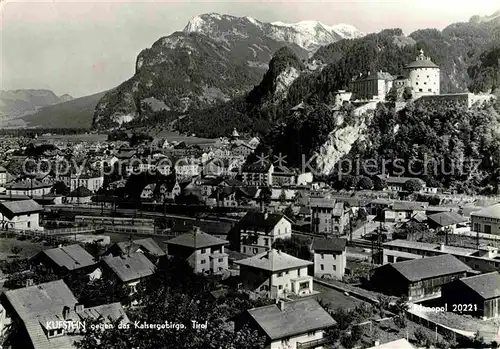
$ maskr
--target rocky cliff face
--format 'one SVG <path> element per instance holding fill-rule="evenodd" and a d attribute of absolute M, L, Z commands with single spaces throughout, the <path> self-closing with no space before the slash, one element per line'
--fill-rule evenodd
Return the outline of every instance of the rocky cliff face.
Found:
<path fill-rule="evenodd" d="M 356 117 L 354 125 L 348 125 L 342 124 L 328 135 L 327 141 L 318 148 L 316 159 L 316 169 L 320 174 L 329 175 L 341 158 L 349 153 L 355 142 L 364 139 L 364 132 L 373 116 L 373 112 L 377 106 L 377 102 L 372 102 L 355 109 L 353 113 Z"/>
<path fill-rule="evenodd" d="M 106 94 L 98 104 L 94 113 L 93 124 L 96 128 L 106 129 L 119 126 L 134 119 L 145 119 L 158 112 L 176 116 L 195 110 L 203 109 L 216 103 L 226 101 L 249 91 L 262 80 L 273 54 L 282 47 L 287 46 L 301 59 L 306 59 L 320 45 L 334 42 L 345 37 L 354 37 L 362 35 L 356 29 L 346 25 L 329 27 L 319 23 L 314 24 L 310 23 L 297 25 L 263 23 L 249 17 L 236 17 L 211 13 L 194 17 L 182 31 L 160 39 L 149 48 L 142 51 L 138 56 L 136 62 L 136 72 L 134 76 Z M 290 70 L 279 84 L 285 85 L 295 78 L 298 72 Z"/>

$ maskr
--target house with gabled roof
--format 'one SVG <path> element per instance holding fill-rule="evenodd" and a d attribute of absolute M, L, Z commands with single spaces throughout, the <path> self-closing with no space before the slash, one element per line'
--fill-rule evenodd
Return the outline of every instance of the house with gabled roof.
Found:
<path fill-rule="evenodd" d="M 260 334 L 266 337 L 266 348 L 280 349 L 297 348 L 311 348 L 322 349 L 325 345 L 329 344 L 329 340 L 325 335 L 325 330 L 330 327 L 336 325 L 336 322 L 324 308 L 313 298 L 304 299 L 287 302 L 281 301 L 276 304 L 249 309 L 235 319 L 235 329 L 238 330 L 246 326 L 251 329 L 257 330 Z"/>
<path fill-rule="evenodd" d="M 448 254 L 405 261 L 384 265 L 376 268 L 370 278 L 370 281 L 374 288 L 387 294 L 398 296 L 406 296 L 411 300 L 439 296 L 441 291 L 441 286 L 457 279 L 463 278 L 474 272 L 471 268 L 453 256 Z"/>
<path fill-rule="evenodd" d="M 92 255 L 87 252 L 83 247 L 78 244 L 75 244 L 43 250 L 31 258 L 31 262 L 44 265 L 47 268 L 60 275 L 64 275 L 70 272 L 92 273 L 97 267 L 97 263 Z"/>
<path fill-rule="evenodd" d="M 28 178 L 10 182 L 4 185 L 7 195 L 26 195 L 31 197 L 37 195 L 35 196 L 40 196 L 44 195 L 49 194 L 54 184 L 47 181 L 42 181 L 38 179 L 34 178 L 30 179 Z"/>
<path fill-rule="evenodd" d="M 463 278 L 443 286 L 441 294 L 442 301 L 448 305 L 448 311 L 455 312 L 460 314 L 476 316 L 484 319 L 493 318 L 498 318 L 500 315 L 500 273 L 497 271 Z"/>
<path fill-rule="evenodd" d="M 224 272 L 228 269 L 228 255 L 225 251 L 225 247 L 229 242 L 221 239 L 201 231 L 199 227 L 194 227 L 191 231 L 173 238 L 165 242 L 168 257 L 179 258 L 187 261 L 195 273 L 205 273 L 216 274 Z"/>
<path fill-rule="evenodd" d="M 143 253 L 135 252 L 131 252 L 126 254 L 122 254 L 118 256 L 108 255 L 102 258 L 103 275 L 108 275 L 114 278 L 130 289 L 131 293 L 132 294 L 136 292 L 136 287 L 140 281 L 149 277 L 156 271 L 156 267 Z"/>
<path fill-rule="evenodd" d="M 26 200 L 0 202 L 0 225 L 3 230 L 13 229 L 24 230 L 22 229 L 31 230 L 42 230 L 43 228 L 39 226 L 39 215 L 43 210 L 42 206 L 41 206 L 32 199 Z"/>
<path fill-rule="evenodd" d="M 142 253 L 152 262 L 156 264 L 158 261 L 158 259 L 166 255 L 165 251 L 159 246 L 153 238 L 145 238 L 129 241 L 125 241 L 114 243 L 109 247 L 103 255 L 111 255 L 117 257 L 117 256 L 126 255 L 129 253 Z"/>
<path fill-rule="evenodd" d="M 244 288 L 261 296 L 273 298 L 278 298 L 285 297 L 290 294 L 300 295 L 299 296 L 311 294 L 313 291 L 313 277 L 308 275 L 308 267 L 314 263 L 300 259 L 280 251 L 273 249 L 267 251 L 249 258 L 236 261 L 234 263 L 240 266 L 240 277 Z"/>
<path fill-rule="evenodd" d="M 70 192 L 66 198 L 66 202 L 69 203 L 83 204 L 91 202 L 94 195 L 94 193 L 85 187 L 81 186 Z"/>
<path fill-rule="evenodd" d="M 346 262 L 346 248 L 347 240 L 333 237 L 329 238 L 323 238 L 315 237 L 311 245 L 311 253 L 313 254 L 314 268 L 314 276 L 321 278 L 332 278 L 341 280 L 345 274 Z"/>
<path fill-rule="evenodd" d="M 45 349 L 63 348 L 68 349 L 76 348 L 74 342 L 83 339 L 84 321 L 91 319 L 102 319 L 105 324 L 119 320 L 122 325 L 130 322 L 120 303 L 113 303 L 87 308 L 80 304 L 63 280 L 59 280 L 37 285 L 3 292 L 0 298 L 0 303 L 9 316 L 11 322 L 16 324 L 22 334 L 17 337 L 16 345 L 22 348 Z M 73 324 L 73 326 L 66 325 Z"/>
<path fill-rule="evenodd" d="M 269 250 L 277 239 L 284 239 L 291 238 L 292 234 L 292 223 L 290 219 L 281 213 L 255 212 L 250 211 L 239 221 L 230 233 L 231 246 L 235 250 L 248 255 L 255 255 L 263 252 Z"/>
<path fill-rule="evenodd" d="M 461 225 L 465 226 L 465 223 L 468 222 L 468 219 L 461 215 L 455 212 L 437 212 L 439 213 L 432 214 L 427 216 L 427 222 L 430 228 L 435 229 L 438 231 L 447 231 L 452 233 L 456 231 L 457 227 Z"/>

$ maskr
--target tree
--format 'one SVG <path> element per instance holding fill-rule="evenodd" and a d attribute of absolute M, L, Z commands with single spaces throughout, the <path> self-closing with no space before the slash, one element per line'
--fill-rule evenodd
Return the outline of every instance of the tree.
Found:
<path fill-rule="evenodd" d="M 419 192 L 422 188 L 422 182 L 416 179 L 410 179 L 403 184 L 403 190 L 409 192 L 413 193 L 414 192 Z"/>
<path fill-rule="evenodd" d="M 285 204 L 287 200 L 286 193 L 284 189 L 283 189 L 280 194 L 279 199 L 280 203 Z"/>
<path fill-rule="evenodd" d="M 294 220 L 295 214 L 294 216 L 294 212 L 292 206 L 293 205 L 288 205 L 290 206 L 287 206 L 283 213 L 285 216 L 293 220 Z"/>
<path fill-rule="evenodd" d="M 420 347 L 421 346 L 426 346 L 430 343 L 432 339 L 429 336 L 422 328 L 423 327 L 419 327 L 414 331 L 414 335 L 416 340 Z"/>
<path fill-rule="evenodd" d="M 271 198 L 272 194 L 271 188 L 266 186 L 266 187 L 260 187 L 259 200 L 261 208 L 263 208 L 264 204 L 267 205 L 271 202 Z"/>
<path fill-rule="evenodd" d="M 370 178 L 365 176 L 361 176 L 358 181 L 357 183 L 357 187 L 360 189 L 372 189 L 374 184 L 373 185 L 373 181 Z"/>
<path fill-rule="evenodd" d="M 386 95 L 385 100 L 388 102 L 396 102 L 398 98 L 398 91 L 396 87 L 394 86 L 393 86 Z"/>
<path fill-rule="evenodd" d="M 51 190 L 52 193 L 55 194 L 67 196 L 70 192 L 70 189 L 64 182 L 60 181 L 60 182 L 55 183 Z"/>
<path fill-rule="evenodd" d="M 275 249 L 280 250 L 286 253 L 301 259 L 308 260 L 311 258 L 311 253 L 309 248 L 310 244 L 310 239 L 294 235 L 290 238 L 282 239 L 278 239 L 274 242 L 273 247 Z"/>
<path fill-rule="evenodd" d="M 22 250 L 22 248 L 18 246 L 14 246 L 11 248 L 11 252 L 15 255 L 17 256 Z"/>
<path fill-rule="evenodd" d="M 403 93 L 403 99 L 406 101 L 408 101 L 412 99 L 413 98 L 413 94 L 411 88 L 409 87 L 405 87 Z"/>
<path fill-rule="evenodd" d="M 142 306 L 133 311 L 133 321 L 128 328 L 120 329 L 115 328 L 103 331 L 87 331 L 84 335 L 83 339 L 75 345 L 80 349 L 95 349 L 99 348 L 126 349 L 138 348 L 145 349 L 203 349 L 207 348 L 256 349 L 263 349 L 265 339 L 256 332 L 244 327 L 237 331 L 228 326 L 227 319 L 239 313 L 243 309 L 253 308 L 257 304 L 252 301 L 246 301 L 238 302 L 235 298 L 215 300 L 210 296 L 210 291 L 214 290 L 214 284 L 204 276 L 193 273 L 192 268 L 183 260 L 164 260 L 160 265 L 157 272 L 139 285 L 136 298 Z M 136 328 L 135 321 L 139 324 L 145 323 L 152 324 L 161 324 L 167 321 L 178 326 L 160 331 Z M 207 330 L 200 330 L 192 327 L 192 321 L 203 323 L 207 322 L 208 326 Z"/>

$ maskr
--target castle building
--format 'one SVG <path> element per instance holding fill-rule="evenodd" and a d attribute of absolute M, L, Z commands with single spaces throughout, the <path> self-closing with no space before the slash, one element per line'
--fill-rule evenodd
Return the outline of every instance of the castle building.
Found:
<path fill-rule="evenodd" d="M 369 72 L 365 75 L 361 74 L 350 82 L 349 88 L 357 100 L 384 100 L 386 95 L 392 87 L 394 77 L 388 73 L 380 71 L 380 72 L 373 73 Z"/>
<path fill-rule="evenodd" d="M 422 96 L 433 95 L 440 95 L 440 67 L 431 61 L 430 57 L 424 55 L 424 51 L 420 49 L 420 53 L 416 58 L 416 60 L 410 63 L 403 68 L 407 71 L 408 81 L 413 93 L 413 98 L 418 98 Z"/>

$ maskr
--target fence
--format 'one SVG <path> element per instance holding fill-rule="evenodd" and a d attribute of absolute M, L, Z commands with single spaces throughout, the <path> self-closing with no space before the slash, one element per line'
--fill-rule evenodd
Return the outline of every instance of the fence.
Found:
<path fill-rule="evenodd" d="M 410 310 L 409 309 L 406 313 L 409 320 L 424 326 L 429 329 L 435 331 L 441 335 L 446 336 L 455 336 L 459 343 L 469 343 L 474 336 L 474 333 L 450 328 L 434 321 L 426 318 L 425 316 L 418 314 Z"/>

